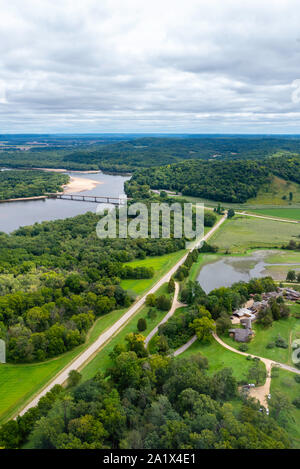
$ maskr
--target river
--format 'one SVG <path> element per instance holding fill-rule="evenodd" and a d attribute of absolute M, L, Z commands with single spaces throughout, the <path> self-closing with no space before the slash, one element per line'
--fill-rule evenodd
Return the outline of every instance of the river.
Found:
<path fill-rule="evenodd" d="M 19 202 L 0 203 L 0 231 L 9 233 L 22 226 L 31 225 L 35 223 L 48 220 L 63 219 L 85 213 L 88 211 L 95 212 L 98 204 L 89 202 L 80 202 L 57 199 L 40 200 Z M 104 174 L 103 173 L 89 174 L 69 171 L 65 173 L 74 177 L 79 177 L 86 178 L 100 182 L 94 189 L 80 192 L 81 195 L 88 195 L 118 197 L 124 194 L 124 182 L 130 178 L 128 176 Z"/>

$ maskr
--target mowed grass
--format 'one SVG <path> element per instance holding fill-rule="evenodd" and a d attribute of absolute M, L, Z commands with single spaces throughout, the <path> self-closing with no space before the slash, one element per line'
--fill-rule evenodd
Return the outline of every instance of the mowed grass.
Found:
<path fill-rule="evenodd" d="M 276 218 L 280 218 L 294 220 L 300 220 L 300 207 L 299 209 L 295 208 L 263 208 L 261 209 L 252 209 L 251 212 L 252 213 L 259 215 L 272 217 Z M 250 214 L 250 209 L 249 212 Z"/>
<path fill-rule="evenodd" d="M 122 280 L 120 285 L 123 289 L 131 291 L 140 296 L 159 280 L 165 273 L 169 271 L 172 266 L 183 257 L 186 252 L 185 250 L 181 250 L 176 252 L 167 254 L 162 256 L 149 257 L 145 259 L 133 261 L 123 265 L 129 265 L 134 268 L 135 267 L 151 267 L 155 270 L 154 276 L 150 279 L 126 279 Z"/>
<path fill-rule="evenodd" d="M 151 331 L 163 318 L 167 313 L 167 311 L 161 311 L 156 309 L 157 317 L 150 319 L 147 314 L 150 307 L 144 305 L 128 322 L 123 329 L 120 330 L 95 356 L 81 371 L 83 381 L 90 379 L 99 371 L 104 372 L 112 365 L 112 361 L 109 355 L 117 344 L 125 344 L 126 335 L 132 332 L 137 333 L 137 323 L 140 318 L 145 318 L 147 323 L 147 329 L 141 333 L 145 338 Z M 172 295 L 168 293 L 167 283 L 159 288 L 155 294 L 156 298 L 157 297 L 163 294 L 172 299 Z"/>
<path fill-rule="evenodd" d="M 279 392 L 283 394 L 288 400 L 292 406 L 292 410 L 287 422 L 285 425 L 285 429 L 291 437 L 293 444 L 293 448 L 300 448 L 300 409 L 297 409 L 292 403 L 295 398 L 300 396 L 300 383 L 297 383 L 294 378 L 296 376 L 295 374 L 285 370 L 279 369 L 277 372 L 278 376 L 272 377 L 271 384 L 271 400 L 272 398 L 272 393 Z"/>
<path fill-rule="evenodd" d="M 244 252 L 250 248 L 265 248 L 280 247 L 284 244 L 288 243 L 292 238 L 297 238 L 300 234 L 300 226 L 295 224 L 244 216 L 240 216 L 236 215 L 233 219 L 225 221 L 223 224 L 211 238 L 209 243 L 217 245 L 222 250 L 227 250 L 230 252 Z"/>
<path fill-rule="evenodd" d="M 194 342 L 190 348 L 176 358 L 187 358 L 199 353 L 208 359 L 209 365 L 208 374 L 212 375 L 226 367 L 233 368 L 233 374 L 238 381 L 247 381 L 247 376 L 249 368 L 254 365 L 252 360 L 247 360 L 245 356 L 239 355 L 226 349 L 219 344 L 216 340 L 212 340 L 211 342 L 205 343 L 198 341 Z M 262 362 L 260 366 L 264 366 Z"/>
<path fill-rule="evenodd" d="M 253 328 L 255 332 L 255 336 L 248 344 L 248 353 L 259 356 L 264 358 L 268 358 L 280 363 L 293 365 L 292 360 L 291 339 L 293 332 L 300 330 L 300 319 L 291 316 L 290 318 L 272 322 L 272 326 L 266 328 L 256 323 L 253 324 Z M 270 349 L 266 347 L 269 343 L 274 342 L 278 334 L 286 341 L 289 347 L 285 349 L 276 347 Z M 239 345 L 236 341 L 227 335 L 224 335 L 221 339 L 229 345 L 237 349 Z"/>

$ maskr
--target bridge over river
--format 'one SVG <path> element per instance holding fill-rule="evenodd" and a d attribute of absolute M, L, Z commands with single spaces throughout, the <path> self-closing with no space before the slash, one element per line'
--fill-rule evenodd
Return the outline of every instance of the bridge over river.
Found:
<path fill-rule="evenodd" d="M 130 200 L 130 199 L 122 197 L 100 196 L 89 195 L 71 194 L 47 194 L 48 198 L 53 198 L 65 200 L 69 200 L 86 202 L 99 203 L 103 203 L 117 205 L 124 205 L 126 200 Z"/>

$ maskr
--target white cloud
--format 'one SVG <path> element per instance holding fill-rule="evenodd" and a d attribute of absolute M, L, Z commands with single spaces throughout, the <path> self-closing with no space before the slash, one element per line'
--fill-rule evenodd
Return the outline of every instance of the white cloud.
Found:
<path fill-rule="evenodd" d="M 244 2 L 237 0 L 187 0 L 125 0 L 18 0 L 0 0 L 0 118 L 1 132 L 27 131 L 32 132 L 62 131 L 83 132 L 125 131 L 264 132 L 298 131 L 300 120 L 299 64 L 300 54 L 300 6 L 297 0 L 255 0 Z"/>

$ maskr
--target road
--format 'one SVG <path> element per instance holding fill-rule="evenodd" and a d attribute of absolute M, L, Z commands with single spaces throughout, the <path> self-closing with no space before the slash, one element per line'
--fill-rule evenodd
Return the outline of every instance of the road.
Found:
<path fill-rule="evenodd" d="M 173 315 L 177 308 L 184 306 L 184 304 L 179 301 L 178 302 L 179 287 L 179 283 L 175 281 L 175 287 L 174 296 L 171 308 L 169 311 L 160 322 L 148 335 L 145 340 L 145 346 L 147 347 L 148 344 L 153 337 L 158 331 L 159 326 L 163 324 L 168 321 L 169 318 Z"/>
<path fill-rule="evenodd" d="M 234 353 L 245 356 L 245 357 L 250 356 L 253 358 L 259 358 L 261 362 L 265 364 L 267 375 L 266 380 L 263 386 L 256 387 L 250 389 L 250 396 L 256 398 L 260 403 L 263 407 L 268 407 L 267 397 L 270 393 L 271 379 L 271 370 L 273 366 L 279 367 L 283 369 L 300 375 L 300 369 L 295 368 L 291 366 L 276 362 L 272 360 L 254 355 L 248 353 L 242 352 L 232 347 L 226 343 L 215 333 L 212 333 L 214 339 L 223 347 Z M 173 356 L 177 356 L 181 354 L 185 351 L 197 340 L 197 336 L 193 336 L 188 342 L 174 352 Z"/>
<path fill-rule="evenodd" d="M 142 297 L 133 304 L 121 318 L 117 321 L 107 330 L 101 334 L 95 342 L 79 355 L 70 363 L 48 384 L 18 413 L 22 415 L 31 408 L 36 406 L 41 397 L 51 390 L 54 385 L 62 385 L 67 381 L 70 370 L 79 370 L 93 358 L 94 354 L 98 352 L 115 334 L 121 330 L 143 305 L 146 299 L 147 295 L 154 293 L 165 283 L 168 282 L 178 269 L 184 262 L 189 252 L 202 241 L 206 241 L 210 238 L 226 219 L 227 215 L 225 214 L 203 238 L 192 245 L 187 253 Z"/>

